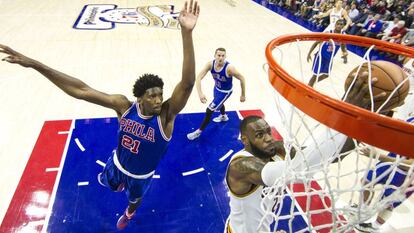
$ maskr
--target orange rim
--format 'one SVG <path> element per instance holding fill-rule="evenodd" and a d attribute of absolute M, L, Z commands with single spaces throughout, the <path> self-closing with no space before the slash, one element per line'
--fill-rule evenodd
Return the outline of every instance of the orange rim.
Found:
<path fill-rule="evenodd" d="M 277 91 L 292 104 L 311 117 L 329 127 L 358 140 L 383 149 L 409 157 L 414 158 L 414 126 L 403 121 L 383 116 L 330 97 L 320 93 L 307 85 L 289 75 L 273 58 L 272 51 L 275 47 L 287 43 L 297 41 L 327 41 L 331 39 L 335 41 L 366 47 L 373 45 L 380 50 L 410 57 L 414 57 L 414 49 L 409 47 L 364 37 L 339 34 L 317 33 L 309 33 L 305 34 L 297 34 L 285 35 L 272 40 L 266 47 L 266 57 L 270 68 L 268 72 L 270 82 Z"/>

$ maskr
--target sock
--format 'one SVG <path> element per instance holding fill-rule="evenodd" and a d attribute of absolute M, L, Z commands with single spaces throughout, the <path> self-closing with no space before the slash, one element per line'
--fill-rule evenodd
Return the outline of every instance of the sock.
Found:
<path fill-rule="evenodd" d="M 129 213 L 128 208 L 125 212 L 125 216 L 126 215 L 128 219 L 132 218 L 135 212 L 135 210 L 133 213 Z"/>

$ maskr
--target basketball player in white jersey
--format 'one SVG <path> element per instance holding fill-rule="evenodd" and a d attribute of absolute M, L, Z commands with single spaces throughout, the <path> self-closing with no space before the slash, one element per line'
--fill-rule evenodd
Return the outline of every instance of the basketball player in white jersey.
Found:
<path fill-rule="evenodd" d="M 276 142 L 271 133 L 271 129 L 265 120 L 258 116 L 248 116 L 242 122 L 240 128 L 242 141 L 245 146 L 244 150 L 238 152 L 232 157 L 227 169 L 226 180 L 229 189 L 230 197 L 230 207 L 231 211 L 225 227 L 225 232 L 232 233 L 250 233 L 262 231 L 269 232 L 273 218 L 266 219 L 265 224 L 259 224 L 264 214 L 260 206 L 263 187 L 267 185 L 272 185 L 269 182 L 265 182 L 261 174 L 266 164 L 274 160 L 281 161 L 285 154 L 282 142 Z M 275 203 L 268 203 L 271 205 Z"/>
<path fill-rule="evenodd" d="M 230 194 L 230 213 L 225 226 L 225 233 L 246 233 L 269 232 L 271 224 L 273 220 L 271 217 L 263 219 L 265 212 L 261 209 L 262 193 L 264 186 L 272 186 L 276 180 L 284 176 L 287 165 L 284 160 L 285 152 L 282 142 L 278 142 L 273 138 L 270 127 L 266 121 L 258 116 L 248 116 L 242 120 L 240 127 L 241 139 L 244 145 L 244 149 L 234 154 L 231 159 L 227 169 L 225 178 Z M 318 152 L 313 152 L 321 150 L 324 151 L 322 147 L 331 147 L 330 143 L 326 143 L 316 150 L 312 150 L 312 148 L 305 148 L 302 156 L 298 154 L 292 160 L 290 165 L 293 171 L 301 171 L 307 167 L 311 167 L 316 170 L 319 168 L 322 158 Z M 350 91 L 346 101 L 347 102 L 363 108 L 369 109 L 370 101 L 369 97 L 365 97 L 368 91 L 368 84 L 363 82 L 362 78 L 357 80 L 354 86 Z M 347 135 L 338 134 L 339 140 L 343 146 L 347 139 Z M 383 98 L 386 93 L 382 93 L 373 97 L 375 100 Z M 273 208 L 277 203 L 270 203 L 270 201 L 264 204 L 268 207 Z M 373 78 L 373 84 L 377 80 Z"/>
<path fill-rule="evenodd" d="M 323 18 L 327 16 L 329 16 L 330 21 L 328 27 L 325 29 L 329 29 L 333 30 L 335 26 L 336 21 L 340 19 L 342 19 L 346 20 L 346 24 L 344 28 L 344 31 L 346 31 L 352 22 L 348 15 L 347 11 L 342 7 L 343 3 L 343 1 L 341 0 L 337 0 L 334 7 L 325 12 L 314 16 L 316 18 Z"/>

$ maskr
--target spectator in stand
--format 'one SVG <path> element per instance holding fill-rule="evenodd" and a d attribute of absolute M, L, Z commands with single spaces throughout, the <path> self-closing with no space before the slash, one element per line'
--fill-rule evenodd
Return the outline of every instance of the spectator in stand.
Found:
<path fill-rule="evenodd" d="M 384 15 L 386 12 L 386 2 L 384 0 L 380 0 L 378 3 L 378 5 L 377 12 L 374 12 L 379 14 L 381 15 Z"/>
<path fill-rule="evenodd" d="M 359 10 L 358 10 L 356 2 L 352 2 L 349 10 L 347 11 L 349 12 L 348 15 L 351 20 L 352 21 L 359 15 Z M 352 23 L 351 21 L 351 25 Z"/>
<path fill-rule="evenodd" d="M 407 46 L 414 47 L 414 31 L 408 31 L 402 39 L 401 42 L 401 44 Z M 411 59 L 411 58 L 403 56 L 404 55 L 399 55 L 397 60 L 403 64 L 405 64 L 407 59 Z"/>
<path fill-rule="evenodd" d="M 383 15 L 385 12 L 385 3 L 383 1 L 375 0 L 374 0 L 370 6 L 369 8 L 371 12 L 372 11 L 375 14 L 379 14 Z"/>
<path fill-rule="evenodd" d="M 391 13 L 393 9 L 392 8 L 394 4 L 395 1 L 393 0 L 386 0 L 386 6 L 387 10 L 391 11 Z"/>
<path fill-rule="evenodd" d="M 363 28 L 366 23 L 373 18 L 373 16 L 372 12 L 370 12 L 368 8 L 365 7 L 359 14 L 352 22 L 348 31 L 348 34 L 355 35 L 356 35 L 361 28 Z"/>
<path fill-rule="evenodd" d="M 402 38 L 404 37 L 407 32 L 407 30 L 405 27 L 405 22 L 402 20 L 397 23 L 397 24 L 391 31 L 390 33 L 383 36 L 382 39 L 383 40 L 388 41 L 394 43 L 400 43 Z"/>
<path fill-rule="evenodd" d="M 381 34 L 380 32 L 377 36 L 378 39 L 380 39 L 387 35 L 391 33 L 392 29 L 396 26 L 397 26 L 397 25 L 400 20 L 400 18 L 398 17 L 394 17 L 393 21 L 387 21 L 384 25 L 385 28 Z"/>
<path fill-rule="evenodd" d="M 310 12 L 304 17 L 307 19 L 311 19 L 314 15 L 319 14 L 322 3 L 322 0 L 315 0 L 313 4 L 314 5 L 309 6 Z"/>
<path fill-rule="evenodd" d="M 317 10 L 312 15 L 312 20 L 310 20 L 311 23 L 317 25 L 318 27 L 322 27 L 323 25 L 327 26 L 329 23 L 329 17 L 327 16 L 323 18 L 318 18 L 314 16 L 319 15 L 326 13 L 324 12 L 326 12 L 334 6 L 335 0 L 331 0 L 327 1 L 325 0 L 321 0 L 321 2 Z"/>
<path fill-rule="evenodd" d="M 301 4 L 299 9 L 301 9 L 294 15 L 299 16 L 300 16 L 305 19 L 308 19 L 310 14 L 311 14 L 312 8 L 313 8 L 316 1 L 312 0 L 309 0 L 305 1 Z M 320 4 L 320 0 L 318 0 L 319 4 L 318 5 Z"/>
<path fill-rule="evenodd" d="M 365 24 L 363 28 L 358 31 L 357 35 L 362 36 L 364 36 L 372 38 L 376 38 L 376 36 L 380 33 L 382 29 L 383 23 L 380 19 L 381 17 L 381 15 L 377 14 L 366 24 Z"/>
<path fill-rule="evenodd" d="M 406 33 L 401 42 L 402 45 L 409 46 L 414 46 L 414 31 L 410 31 Z"/>
<path fill-rule="evenodd" d="M 404 9 L 402 5 L 396 5 L 394 10 L 393 10 L 391 14 L 393 18 L 394 17 L 398 17 L 402 19 L 403 19 L 403 18 L 405 14 L 406 13 L 402 10 Z"/>
<path fill-rule="evenodd" d="M 412 28 L 412 26 L 414 18 L 414 5 L 413 8 L 410 8 L 408 9 L 406 15 L 405 13 L 401 19 L 405 21 L 405 24 L 407 28 Z M 413 5 L 412 3 L 410 6 Z"/>

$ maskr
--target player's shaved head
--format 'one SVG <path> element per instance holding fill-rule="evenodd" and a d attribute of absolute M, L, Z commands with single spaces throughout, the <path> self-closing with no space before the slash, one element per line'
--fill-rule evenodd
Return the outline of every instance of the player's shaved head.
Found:
<path fill-rule="evenodd" d="M 245 135 L 246 133 L 247 125 L 253 122 L 255 122 L 261 119 L 262 119 L 262 117 L 255 115 L 250 115 L 252 116 L 247 116 L 247 117 L 243 119 L 240 125 L 240 131 L 242 135 Z"/>

